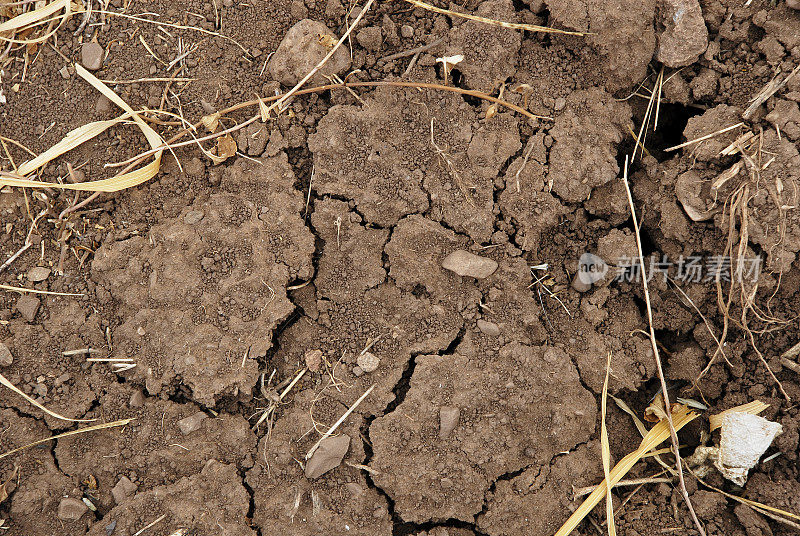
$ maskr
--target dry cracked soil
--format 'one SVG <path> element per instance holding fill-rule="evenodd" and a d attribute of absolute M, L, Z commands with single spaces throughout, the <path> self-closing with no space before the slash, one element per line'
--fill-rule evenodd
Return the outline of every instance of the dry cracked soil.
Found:
<path fill-rule="evenodd" d="M 0 459 L 0 531 L 5 535 L 174 535 L 551 536 L 582 501 L 578 489 L 601 482 L 600 396 L 611 352 L 609 391 L 640 416 L 659 388 L 642 287 L 632 263 L 638 252 L 622 170 L 642 125 L 647 135 L 629 170 L 631 195 L 642 226 L 643 261 L 649 268 L 653 322 L 672 395 L 702 402 L 711 414 L 757 398 L 771 405 L 764 415 L 784 429 L 742 489 L 710 471 L 706 483 L 784 510 L 800 512 L 798 444 L 800 377 L 795 347 L 800 337 L 800 107 L 800 7 L 796 0 L 434 0 L 436 7 L 498 20 L 548 26 L 585 35 L 519 31 L 426 10 L 402 0 L 378 0 L 310 85 L 387 80 L 430 83 L 491 94 L 541 117 L 536 120 L 470 95 L 431 89 L 385 87 L 319 91 L 296 97 L 278 114 L 234 131 L 237 154 L 218 164 L 193 145 L 165 154 L 159 175 L 145 184 L 99 197 L 60 218 L 61 212 L 87 197 L 63 190 L 3 188 L 0 192 L 0 263 L 0 283 L 39 292 L 0 291 L 0 374 L 32 400 L 69 419 L 132 420 L 128 425 L 51 440 Z M 286 92 L 318 62 L 359 13 L 356 2 L 341 0 L 83 0 L 95 13 L 72 16 L 45 45 L 11 45 L 0 59 L 0 170 L 8 172 L 84 124 L 117 116 L 118 110 L 80 77 L 73 64 L 82 62 L 135 110 L 145 110 L 165 140 L 190 121 L 247 100 Z M 614 490 L 619 535 L 697 534 L 674 480 Z M 120 124 L 41 168 L 39 180 L 76 182 L 107 177 L 105 164 L 126 160 L 149 148 L 138 132 Z M 794 531 L 687 478 L 687 488 L 708 535 L 779 536 Z M 7 388 L 0 390 L 0 453 L 83 426 L 44 413 Z M 641 438 L 631 418 L 612 402 L 606 415 L 613 460 L 635 449 Z M 680 433 L 685 455 L 716 440 L 703 417 Z M 609 266 L 605 276 L 587 283 L 578 276 L 582 254 L 594 253 Z M 0 1 L 0 21 L 45 3 Z M 321 436 L 369 389 L 369 394 L 307 461 Z M 233 128 L 257 112 L 255 107 L 226 114 L 220 128 Z M 605 519 L 601 506 L 575 532 L 593 535 Z M 628 478 L 644 478 L 661 470 L 650 458 L 635 467 Z M 775 77 L 784 84 L 749 110 L 753 98 Z M 750 264 L 743 278 L 728 264 L 734 255 Z"/>

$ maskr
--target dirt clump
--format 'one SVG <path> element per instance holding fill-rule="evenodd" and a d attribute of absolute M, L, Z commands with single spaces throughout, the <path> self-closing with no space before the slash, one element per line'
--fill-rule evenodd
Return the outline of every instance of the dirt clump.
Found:
<path fill-rule="evenodd" d="M 741 489 L 712 469 L 703 479 L 724 491 L 792 512 L 800 510 L 797 468 L 800 410 L 782 397 L 800 398 L 795 355 L 780 357 L 797 343 L 800 235 L 798 216 L 800 113 L 800 19 L 791 2 L 712 0 L 437 0 L 426 3 L 464 15 L 585 32 L 581 35 L 516 30 L 403 2 L 375 1 L 329 62 L 278 112 L 262 120 L 256 98 L 275 98 L 296 84 L 327 54 L 364 7 L 345 0 L 238 1 L 152 0 L 144 13 L 119 0 L 50 22 L 56 33 L 45 42 L 0 49 L 0 171 L 7 175 L 91 121 L 111 119 L 121 111 L 77 74 L 75 64 L 91 69 L 167 141 L 197 120 L 228 108 L 215 132 L 189 130 L 162 159 L 158 175 L 142 185 L 88 199 L 88 192 L 4 186 L 0 200 L 0 365 L 4 377 L 34 401 L 79 423 L 45 414 L 8 388 L 0 392 L 0 455 L 62 432 L 129 418 L 128 424 L 49 440 L 0 460 L 1 527 L 7 534 L 126 535 L 228 534 L 484 536 L 552 535 L 603 476 L 597 411 L 607 371 L 612 395 L 606 415 L 613 464 L 636 448 L 642 437 L 622 402 L 639 418 L 660 387 L 647 320 L 653 323 L 671 400 L 700 402 L 709 408 L 678 436 L 686 458 L 697 445 L 718 444 L 716 431 L 708 440 L 706 416 L 757 399 L 770 405 L 762 415 L 783 428 Z M 658 536 L 659 531 L 692 532 L 692 523 L 675 480 L 650 456 L 624 477 L 659 480 L 612 490 L 619 535 Z M 107 178 L 150 146 L 127 120 L 41 167 L 35 179 L 60 184 Z M 708 534 L 780 536 L 787 528 L 687 477 L 688 492 Z M 710 277 L 713 263 L 740 254 L 761 265 L 760 273 L 740 284 Z M 604 278 L 578 286 L 582 256 L 591 253 L 609 263 Z M 225 130 L 238 152 L 221 164 L 206 157 Z M 651 312 L 643 292 L 631 211 L 639 220 Z M 0 2 L 0 25 L 44 2 Z M 601 505 L 575 531 L 587 535 L 604 522 Z M 646 131 L 628 170 L 631 207 L 621 167 Z M 743 117 L 755 96 L 778 89 Z M 314 91 L 338 78 L 349 87 Z M 50 31 L 45 24 L 16 40 Z"/>
<path fill-rule="evenodd" d="M 490 122 L 477 122 L 477 113 L 459 97 L 439 94 L 415 94 L 407 90 L 381 90 L 372 98 L 364 99 L 363 107 L 333 106 L 319 124 L 316 133 L 308 137 L 309 148 L 314 155 L 315 190 L 322 194 L 352 197 L 360 214 L 369 222 L 383 227 L 395 225 L 406 214 L 429 212 L 434 220 L 442 221 L 457 232 L 465 233 L 478 242 L 488 242 L 492 234 L 494 178 L 502 166 L 520 147 L 516 118 L 502 114 Z M 397 193 L 388 198 L 384 195 L 388 190 Z"/>
<path fill-rule="evenodd" d="M 311 258 L 314 239 L 299 217 L 304 204 L 301 194 L 293 188 L 294 177 L 283 154 L 258 166 L 242 163 L 231 167 L 223 178 L 222 190 L 184 210 L 181 216 L 153 227 L 148 238 L 137 236 L 105 245 L 96 255 L 92 268 L 95 277 L 110 293 L 126 321 L 114 330 L 116 356 L 135 359 L 137 366 L 129 375 L 144 381 L 150 394 L 159 394 L 179 379 L 191 388 L 195 399 L 213 407 L 217 395 L 250 393 L 257 374 L 256 357 L 263 356 L 271 345 L 269 334 L 294 308 L 285 295 L 285 284 L 293 278 L 307 279 L 312 275 Z"/>
<path fill-rule="evenodd" d="M 210 458 L 204 465 L 201 472 L 181 479 L 172 484 L 160 486 L 146 492 L 137 493 L 133 498 L 114 508 L 99 522 L 92 525 L 87 535 L 94 536 L 104 536 L 113 531 L 132 534 L 158 519 L 157 526 L 175 528 L 189 526 L 198 531 L 209 533 L 222 529 L 226 534 L 237 536 L 252 536 L 257 533 L 247 523 L 249 496 L 234 467 Z"/>
<path fill-rule="evenodd" d="M 314 435 L 309 433 L 322 423 L 332 424 L 348 407 L 328 397 L 318 397 L 306 390 L 294 399 L 292 408 L 276 422 L 269 435 L 262 437 L 258 447 L 259 456 L 255 466 L 247 472 L 245 481 L 253 491 L 254 505 L 253 522 L 263 530 L 276 530 L 301 536 L 324 533 L 340 536 L 348 534 L 389 536 L 392 532 L 386 499 L 367 483 L 364 472 L 353 466 L 364 459 L 363 442 L 351 439 L 344 455 L 344 461 L 320 476 L 315 474 L 306 475 L 295 459 L 312 464 L 304 458 L 315 442 Z M 345 438 L 358 438 L 363 421 L 357 414 L 339 427 L 333 440 L 344 445 Z"/>
<path fill-rule="evenodd" d="M 582 0 L 578 2 L 562 0 L 548 0 L 546 3 L 552 19 L 558 24 L 571 30 L 591 33 L 586 39 L 596 56 L 596 60 L 604 65 L 602 76 L 606 88 L 611 92 L 634 85 L 645 76 L 656 46 L 656 37 L 653 23 L 655 15 L 656 0 L 637 1 L 633 0 L 616 0 L 609 2 L 594 0 Z"/>
<path fill-rule="evenodd" d="M 549 157 L 548 183 L 552 186 L 552 191 L 562 199 L 569 202 L 578 202 L 588 199 L 593 189 L 609 182 L 617 176 L 620 170 L 616 158 L 616 149 L 627 129 L 630 113 L 627 104 L 614 101 L 609 94 L 600 89 L 573 92 L 568 98 L 564 111 L 558 116 L 550 132 L 553 142 Z"/>
<path fill-rule="evenodd" d="M 522 41 L 520 33 L 513 30 L 494 27 L 475 21 L 466 21 L 453 27 L 448 34 L 445 49 L 445 56 L 463 55 L 463 59 L 455 67 L 464 78 L 463 84 L 470 88 L 485 91 L 492 91 L 499 84 L 515 74 L 515 60 Z M 517 15 L 512 0 L 495 0 L 481 3 L 475 14 L 482 17 L 509 22 L 517 22 Z"/>
<path fill-rule="evenodd" d="M 55 449 L 55 455 L 63 472 L 77 480 L 84 480 L 91 474 L 96 484 L 93 495 L 96 506 L 105 512 L 119 502 L 114 490 L 123 477 L 134 483 L 140 494 L 162 485 L 174 483 L 181 478 L 199 474 L 207 460 L 212 459 L 241 468 L 253 463 L 252 450 L 256 441 L 246 420 L 242 416 L 221 415 L 213 419 L 205 415 L 194 430 L 188 431 L 182 423 L 198 414 L 198 407 L 192 404 L 179 404 L 147 397 L 140 407 L 132 407 L 124 390 L 117 387 L 102 399 L 102 403 L 117 406 L 113 414 L 105 413 L 109 419 L 134 418 L 124 429 L 106 429 L 88 435 L 68 437 L 59 441 Z M 126 469 L 121 469 L 115 459 L 121 457 L 126 459 Z"/>
<path fill-rule="evenodd" d="M 547 464 L 556 453 L 573 448 L 588 438 L 593 427 L 596 408 L 592 396 L 577 383 L 577 371 L 563 351 L 512 343 L 501 348 L 496 360 L 486 363 L 476 362 L 459 354 L 417 357 L 410 390 L 395 412 L 377 419 L 370 428 L 370 436 L 375 453 L 373 465 L 379 472 L 374 478 L 377 484 L 394 498 L 396 511 L 407 521 L 458 519 L 468 521 L 481 511 L 485 494 L 493 480 L 499 476 L 532 465 Z M 460 415 L 455 429 L 444 439 L 439 435 L 441 407 L 457 407 Z M 539 401 L 559 396 L 566 403 L 560 408 L 549 408 Z M 496 433 L 506 428 L 527 430 L 524 437 L 514 434 Z M 478 400 L 472 394 L 476 388 L 485 394 Z M 405 466 L 405 471 L 397 472 L 394 467 Z"/>
<path fill-rule="evenodd" d="M 708 33 L 703 16 L 700 4 L 697 0 L 660 0 L 658 7 L 658 23 L 664 28 L 658 35 L 656 58 L 668 67 L 677 68 L 683 67 L 694 63 L 700 55 L 704 53 L 708 45 Z"/>

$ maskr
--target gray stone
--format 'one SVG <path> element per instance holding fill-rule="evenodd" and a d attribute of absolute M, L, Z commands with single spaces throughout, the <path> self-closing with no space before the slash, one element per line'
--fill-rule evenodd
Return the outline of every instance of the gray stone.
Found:
<path fill-rule="evenodd" d="M 144 404 L 144 393 L 140 390 L 136 390 L 131 396 L 129 400 L 129 407 L 134 408 L 142 407 Z"/>
<path fill-rule="evenodd" d="M 31 295 L 22 295 L 17 301 L 14 307 L 16 311 L 18 311 L 25 320 L 29 322 L 33 322 L 37 313 L 41 303 L 39 299 Z"/>
<path fill-rule="evenodd" d="M 330 437 L 322 440 L 319 446 L 308 461 L 305 468 L 305 474 L 308 479 L 315 479 L 340 465 L 349 448 L 350 442 L 350 437 L 344 434 L 336 437 Z"/>
<path fill-rule="evenodd" d="M 442 440 L 448 438 L 457 425 L 460 417 L 460 409 L 455 407 L 450 407 L 444 406 L 440 408 L 440 425 L 439 436 Z"/>
<path fill-rule="evenodd" d="M 81 518 L 85 514 L 89 507 L 81 500 L 74 498 L 63 498 L 59 504 L 57 514 L 59 519 L 66 521 L 75 521 Z"/>
<path fill-rule="evenodd" d="M 4 344 L 0 342 L 0 366 L 6 367 L 11 365 L 13 362 L 13 356 L 11 352 L 8 347 Z"/>
<path fill-rule="evenodd" d="M 122 476 L 116 485 L 112 488 L 111 492 L 114 499 L 117 504 L 121 504 L 127 498 L 133 495 L 139 487 L 126 476 Z"/>
<path fill-rule="evenodd" d="M 26 276 L 29 281 L 34 282 L 40 282 L 45 280 L 50 276 L 51 270 L 47 268 L 43 267 L 33 267 L 27 272 Z"/>
<path fill-rule="evenodd" d="M 98 115 L 104 117 L 109 116 L 113 113 L 114 109 L 114 105 L 110 99 L 104 95 L 100 95 L 97 100 L 95 106 L 95 110 Z"/>
<path fill-rule="evenodd" d="M 269 71 L 274 79 L 287 86 L 293 86 L 315 67 L 329 52 L 330 48 L 320 41 L 322 36 L 331 36 L 338 41 L 332 31 L 323 23 L 309 19 L 303 19 L 297 23 L 288 31 L 276 50 L 269 62 Z M 351 62 L 347 47 L 341 47 L 309 81 L 312 86 L 327 83 L 325 76 L 342 73 L 350 67 Z"/>
<path fill-rule="evenodd" d="M 501 332 L 500 328 L 497 324 L 481 319 L 477 319 L 477 325 L 478 329 L 483 333 L 488 336 L 495 337 L 499 336 Z"/>
<path fill-rule="evenodd" d="M 357 365 L 366 373 L 370 373 L 374 371 L 378 368 L 380 362 L 379 358 L 370 352 L 365 352 L 359 355 L 357 359 Z"/>
<path fill-rule="evenodd" d="M 99 70 L 102 67 L 104 55 L 104 50 L 102 46 L 94 42 L 90 42 L 82 44 L 81 55 L 81 62 L 83 67 L 91 71 Z"/>
<path fill-rule="evenodd" d="M 204 419 L 209 417 L 201 411 L 196 412 L 196 413 L 178 421 L 177 424 L 182 434 L 187 435 L 199 429 Z"/>
<path fill-rule="evenodd" d="M 488 258 L 479 256 L 464 250 L 456 250 L 448 255 L 442 262 L 442 267 L 448 270 L 452 271 L 461 276 L 467 276 L 479 279 L 485 278 L 491 275 L 497 270 L 498 266 L 497 262 Z"/>
<path fill-rule="evenodd" d="M 193 225 L 199 223 L 203 219 L 204 215 L 203 211 L 197 210 L 191 210 L 184 215 L 184 222 L 189 225 Z"/>
<path fill-rule="evenodd" d="M 665 30 L 658 35 L 658 46 L 656 54 L 656 59 L 668 67 L 675 68 L 683 67 L 694 63 L 705 51 L 708 46 L 708 32 L 698 0 L 659 0 L 658 7 L 660 21 Z"/>
<path fill-rule="evenodd" d="M 579 275 L 577 272 L 572 281 L 571 285 L 573 289 L 580 293 L 584 293 L 589 291 L 592 287 L 592 284 L 584 281 Z"/>

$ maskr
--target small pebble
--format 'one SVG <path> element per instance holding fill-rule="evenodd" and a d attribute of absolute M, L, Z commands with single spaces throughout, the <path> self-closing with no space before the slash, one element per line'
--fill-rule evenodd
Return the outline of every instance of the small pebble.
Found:
<path fill-rule="evenodd" d="M 308 479 L 315 479 L 340 465 L 349 448 L 350 442 L 350 437 L 344 434 L 336 437 L 329 437 L 321 441 L 318 448 L 314 452 L 305 467 L 305 474 Z"/>
<path fill-rule="evenodd" d="M 358 356 L 357 360 L 357 364 L 363 372 L 368 373 L 374 372 L 378 367 L 380 362 L 379 358 L 370 352 L 366 352 Z"/>
<path fill-rule="evenodd" d="M 500 335 L 501 331 L 499 326 L 492 322 L 486 321 L 482 319 L 477 319 L 477 325 L 478 329 L 483 333 L 488 336 L 496 337 Z"/>
<path fill-rule="evenodd" d="M 315 349 L 313 350 L 307 350 L 304 355 L 306 366 L 311 372 L 318 372 L 320 369 L 322 363 L 323 353 L 320 349 Z"/>
<path fill-rule="evenodd" d="M 46 280 L 49 276 L 51 272 L 48 268 L 42 267 L 33 267 L 28 271 L 26 276 L 29 281 L 34 282 L 40 282 Z"/>
<path fill-rule="evenodd" d="M 440 408 L 440 427 L 439 436 L 441 439 L 445 439 L 450 436 L 450 435 L 457 425 L 460 417 L 460 409 L 455 407 L 448 407 L 444 406 Z"/>
<path fill-rule="evenodd" d="M 100 95 L 97 100 L 95 106 L 95 110 L 99 116 L 106 116 L 110 115 L 113 111 L 114 106 L 111 100 L 104 95 Z"/>
<path fill-rule="evenodd" d="M 203 422 L 208 416 L 200 410 L 194 414 L 178 421 L 177 424 L 183 435 L 187 435 L 199 429 Z"/>
<path fill-rule="evenodd" d="M 405 24 L 407 25 L 402 25 L 400 31 L 402 37 L 405 38 L 410 38 L 414 36 L 414 29 L 412 26 Z"/>
<path fill-rule="evenodd" d="M 456 250 L 448 255 L 442 262 L 442 267 L 448 270 L 452 271 L 461 276 L 467 276 L 479 279 L 485 278 L 491 275 L 497 270 L 498 266 L 497 262 L 488 258 L 479 256 L 464 250 Z"/>
<path fill-rule="evenodd" d="M 34 388 L 33 390 L 34 394 L 38 396 L 43 398 L 47 396 L 48 390 L 47 386 L 43 383 L 37 383 Z"/>
<path fill-rule="evenodd" d="M 103 62 L 104 50 L 102 46 L 94 42 L 90 42 L 82 44 L 81 55 L 81 62 L 83 67 L 91 71 L 99 70 L 102 66 Z"/>
<path fill-rule="evenodd" d="M 184 215 L 184 222 L 189 225 L 194 225 L 198 223 L 203 219 L 204 215 L 203 211 L 195 210 L 191 210 Z"/>
<path fill-rule="evenodd" d="M 592 287 L 592 284 L 585 282 L 577 273 L 572 281 L 571 285 L 573 289 L 580 293 L 584 293 L 589 291 Z"/>
<path fill-rule="evenodd" d="M 63 498 L 59 504 L 57 514 L 58 518 L 65 521 L 76 521 L 85 514 L 89 507 L 81 500 L 73 498 Z"/>
<path fill-rule="evenodd" d="M 115 486 L 112 488 L 111 492 L 114 499 L 117 504 L 122 504 L 123 501 L 134 494 L 139 487 L 131 481 L 128 477 L 122 476 Z"/>
<path fill-rule="evenodd" d="M 30 295 L 22 295 L 17 301 L 14 307 L 16 311 L 18 311 L 25 320 L 29 322 L 33 322 L 37 313 L 41 303 L 39 299 Z"/>
<path fill-rule="evenodd" d="M 4 344 L 0 342 L 0 366 L 6 367 L 11 365 L 13 362 L 13 356 L 10 351 L 8 347 Z"/>
<path fill-rule="evenodd" d="M 62 78 L 66 80 L 70 78 L 70 75 L 69 70 L 67 66 L 64 66 L 58 71 Z"/>
<path fill-rule="evenodd" d="M 134 408 L 142 407 L 144 403 L 144 396 L 142 390 L 136 390 L 131 396 L 129 400 L 129 407 Z"/>

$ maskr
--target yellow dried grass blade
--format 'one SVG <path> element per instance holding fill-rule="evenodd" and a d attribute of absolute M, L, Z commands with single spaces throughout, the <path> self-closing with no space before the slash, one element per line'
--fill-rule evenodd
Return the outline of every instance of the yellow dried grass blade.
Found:
<path fill-rule="evenodd" d="M 16 178 L 0 178 L 0 186 L 32 187 L 37 188 L 47 187 L 68 190 L 113 192 L 132 187 L 147 181 L 158 173 L 165 144 L 160 136 L 126 103 L 107 86 L 79 64 L 75 64 L 76 72 L 96 89 L 125 111 L 123 115 L 113 120 L 94 122 L 72 131 L 61 141 L 37 157 L 21 165 L 18 170 L 19 175 L 28 175 L 64 153 L 97 136 L 109 128 L 128 118 L 132 119 L 141 130 L 153 150 L 162 147 L 154 155 L 154 161 L 147 165 L 127 173 L 112 178 L 82 183 L 52 183 Z"/>
<path fill-rule="evenodd" d="M 449 16 L 462 18 L 478 22 L 511 29 L 532 31 L 537 32 L 553 33 L 582 36 L 586 35 L 586 33 L 573 31 L 562 30 L 543 26 L 520 23 L 513 23 L 496 20 L 466 13 L 461 13 L 437 7 L 420 0 L 404 0 L 417 7 L 437 13 Z"/>
<path fill-rule="evenodd" d="M 736 412 L 747 413 L 757 415 L 769 407 L 769 405 L 758 400 L 755 400 L 748 403 L 730 408 L 718 414 L 709 416 L 710 431 L 713 431 L 721 427 L 723 419 L 727 414 Z"/>
<path fill-rule="evenodd" d="M 4 376 L 0 373 L 0 383 L 4 386 L 23 397 L 26 401 L 47 414 L 55 418 L 71 422 L 90 422 L 97 419 L 74 419 L 65 417 L 48 409 L 37 402 L 15 386 Z"/>
<path fill-rule="evenodd" d="M 4 458 L 21 451 L 49 441 L 87 432 L 127 425 L 135 419 L 129 418 L 116 421 L 91 426 L 67 432 L 46 438 L 38 440 L 23 446 L 4 453 L 0 455 L 0 459 Z"/>
<path fill-rule="evenodd" d="M 70 0 L 56 0 L 56 1 L 37 9 L 17 16 L 7 21 L 0 24 L 0 33 L 22 29 L 27 27 L 55 14 L 62 9 L 66 9 L 67 15 L 71 10 Z"/>
<path fill-rule="evenodd" d="M 45 152 L 22 164 L 18 169 L 18 174 L 23 175 L 27 175 L 70 150 L 94 138 L 114 126 L 131 116 L 127 113 L 112 120 L 96 121 L 79 127 L 71 131 L 60 141 Z"/>
<path fill-rule="evenodd" d="M 601 441 L 602 461 L 604 473 L 604 481 L 606 485 L 606 511 L 608 536 L 616 536 L 616 529 L 614 521 L 613 504 L 611 493 L 612 485 L 610 481 L 610 461 L 611 457 L 607 430 L 606 419 L 609 374 L 611 363 L 611 352 L 608 353 L 606 371 L 601 400 Z"/>
<path fill-rule="evenodd" d="M 86 295 L 82 293 L 64 293 L 60 292 L 46 291 L 34 289 L 30 289 L 22 287 L 11 286 L 11 285 L 0 284 L 0 289 L 4 290 L 17 292 L 22 293 L 28 293 L 48 295 L 63 296 L 70 296 L 81 297 Z"/>
<path fill-rule="evenodd" d="M 669 423 L 665 420 L 661 420 L 651 429 L 643 439 L 638 449 L 624 457 L 609 473 L 610 479 L 609 483 L 613 485 L 620 481 L 641 458 L 661 443 L 670 437 Z M 568 536 L 577 526 L 605 496 L 607 491 L 606 485 L 601 484 L 592 492 L 556 533 L 555 536 Z M 673 424 L 676 432 L 699 416 L 684 406 L 680 406 L 672 415 Z"/>

